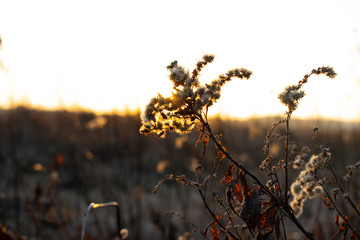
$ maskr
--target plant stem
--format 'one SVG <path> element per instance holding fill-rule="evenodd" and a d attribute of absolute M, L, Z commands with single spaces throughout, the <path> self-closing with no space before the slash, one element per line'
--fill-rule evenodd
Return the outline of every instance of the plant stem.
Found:
<path fill-rule="evenodd" d="M 281 217 L 281 221 L 284 234 L 284 240 L 287 240 L 287 237 L 286 230 L 283 217 Z"/>
<path fill-rule="evenodd" d="M 234 239 L 240 240 L 240 239 L 236 237 L 233 233 L 227 230 L 225 226 L 223 226 L 223 225 L 217 218 L 215 214 L 210 208 L 208 205 L 204 194 L 200 188 L 198 188 L 198 192 L 200 193 L 202 200 L 206 208 L 214 220 L 223 230 L 223 231 L 227 233 Z"/>
<path fill-rule="evenodd" d="M 358 238 L 360 239 L 360 236 L 354 228 L 352 227 L 347 219 L 340 211 L 337 207 L 333 200 L 332 199 L 330 195 L 322 185 L 321 186 L 323 190 L 326 194 L 333 207 L 334 207 L 340 217 L 344 220 L 346 224 L 352 231 L 357 237 Z"/>
<path fill-rule="evenodd" d="M 212 132 L 210 125 L 206 122 L 204 120 L 202 116 L 198 114 L 198 117 L 200 121 L 205 127 L 208 131 L 210 137 L 214 142 L 218 150 L 219 150 L 233 163 L 246 174 L 250 176 L 261 188 L 270 198 L 275 200 L 280 207 L 280 208 L 298 228 L 307 238 L 312 240 L 314 239 L 312 235 L 304 229 L 304 228 L 301 224 L 296 218 L 293 214 L 293 212 L 291 211 L 287 202 L 283 202 L 278 198 L 276 197 L 274 193 L 270 191 L 270 189 L 265 186 L 258 178 L 243 166 L 233 159 L 227 151 L 221 144 Z"/>
<path fill-rule="evenodd" d="M 285 148 L 285 202 L 288 203 L 288 193 L 289 189 L 288 182 L 288 165 L 289 145 L 288 147 L 289 141 L 289 127 L 290 113 L 288 113 L 286 119 L 286 131 Z"/>
<path fill-rule="evenodd" d="M 227 213 L 229 217 L 230 222 L 232 226 L 232 227 L 239 238 L 240 240 L 242 239 L 237 229 L 233 220 L 233 219 L 232 215 L 230 211 L 233 211 L 237 216 L 239 216 L 238 213 L 231 209 L 232 210 L 229 211 L 221 200 L 215 192 L 212 192 L 213 196 L 214 196 L 215 200 L 217 200 L 219 204 Z"/>
<path fill-rule="evenodd" d="M 338 178 L 337 177 L 335 172 L 332 166 L 329 163 L 329 168 L 334 177 L 337 184 L 343 193 L 345 193 L 345 190 L 342 186 Z M 356 206 L 353 202 L 351 198 L 349 197 L 351 196 L 346 196 L 348 197 L 343 196 L 353 209 L 354 209 L 358 216 L 360 216 L 360 213 Z"/>
<path fill-rule="evenodd" d="M 117 202 L 113 202 L 101 203 L 97 204 L 92 202 L 93 203 L 90 203 L 84 215 L 83 222 L 83 224 L 81 234 L 81 240 L 84 240 L 85 238 L 85 234 L 86 228 L 87 218 L 90 213 L 91 209 L 95 208 L 110 207 L 116 207 L 117 226 L 117 234 L 120 240 L 121 239 L 122 239 L 120 232 L 121 231 L 120 214 L 120 208 Z"/>

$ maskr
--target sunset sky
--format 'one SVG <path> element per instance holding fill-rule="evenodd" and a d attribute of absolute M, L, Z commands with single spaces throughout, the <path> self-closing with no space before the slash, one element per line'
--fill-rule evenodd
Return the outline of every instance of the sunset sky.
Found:
<path fill-rule="evenodd" d="M 224 87 L 221 98 L 212 111 L 227 116 L 244 118 L 254 116 L 281 114 L 286 110 L 277 98 L 278 94 L 288 85 L 297 83 L 310 70 L 327 64 L 334 67 L 339 76 L 332 80 L 321 77 L 312 77 L 304 89 L 307 94 L 294 116 L 305 117 L 341 118 L 349 120 L 360 120 L 360 4 L 356 1 L 213 1 L 207 0 L 159 1 L 155 0 L 111 1 L 15 1 L 0 0 L 0 34 L 2 41 L 0 56 L 3 67 L 0 74 L 0 106 L 9 106 L 11 101 L 16 105 L 24 102 L 47 108 L 60 108 L 81 107 L 101 112 L 116 110 L 143 108 L 149 100 L 159 92 L 165 96 L 171 93 L 171 82 L 167 79 L 168 73 L 166 67 L 171 61 L 176 60 L 187 68 L 192 69 L 199 58 L 208 53 L 215 54 L 215 61 L 206 67 L 201 78 L 203 82 L 210 81 L 220 74 L 235 67 L 244 67 L 254 72 L 249 81 L 233 80 Z"/>

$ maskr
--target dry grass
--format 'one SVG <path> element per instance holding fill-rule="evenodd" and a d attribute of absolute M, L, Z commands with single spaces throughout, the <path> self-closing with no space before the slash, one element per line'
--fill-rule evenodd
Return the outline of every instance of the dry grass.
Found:
<path fill-rule="evenodd" d="M 88 130 L 85 125 L 96 117 L 93 113 L 55 112 L 47 112 L 21 108 L 8 111 L 2 110 L 0 116 L 0 148 L 1 152 L 0 213 L 1 226 L 6 228 L 7 233 L 40 239 L 80 239 L 80 234 L 83 215 L 89 203 L 115 201 L 121 205 L 121 225 L 129 230 L 130 239 L 148 239 L 148 235 L 155 239 L 176 239 L 185 232 L 189 231 L 195 239 L 202 239 L 201 235 L 193 232 L 186 222 L 176 216 L 162 215 L 167 211 L 176 211 L 190 219 L 196 226 L 202 227 L 211 221 L 196 192 L 173 183 L 164 184 L 155 195 L 152 191 L 159 179 L 171 173 L 195 177 L 194 164 L 201 158 L 202 146 L 194 147 L 198 136 L 195 132 L 184 136 L 170 134 L 164 139 L 160 139 L 155 136 L 144 136 L 137 134 L 140 124 L 139 115 L 125 116 L 108 115 L 106 125 L 99 129 Z M 312 128 L 318 125 L 324 143 L 331 147 L 334 166 L 341 176 L 345 174 L 345 167 L 360 158 L 360 151 L 357 144 L 360 140 L 360 129 L 358 124 L 352 124 L 314 120 L 293 120 L 292 125 L 291 137 L 299 146 L 308 145 L 314 152 L 315 148 L 312 144 Z M 257 171 L 259 165 L 264 158 L 263 148 L 266 131 L 278 117 L 242 121 L 211 119 L 210 123 L 215 131 L 223 134 L 222 141 L 233 155 L 252 170 Z M 337 230 L 333 222 L 335 214 L 322 207 L 320 201 L 314 200 L 306 203 L 304 212 L 300 219 L 308 230 L 319 233 L 323 232 L 324 240 Z M 112 209 L 93 210 L 88 220 L 88 235 L 95 239 L 109 239 L 109 236 L 115 236 L 116 226 L 115 214 Z M 351 195 L 359 202 L 358 181 L 351 181 Z M 213 163 L 215 150 L 210 143 L 204 161 Z M 63 163 L 56 168 L 56 159 L 60 153 L 63 157 Z M 224 180 L 219 176 L 213 183 L 215 187 Z M 296 172 L 290 171 L 290 179 L 296 178 Z M 266 179 L 266 173 L 259 178 Z M 157 167 L 165 163 L 165 168 Z"/>

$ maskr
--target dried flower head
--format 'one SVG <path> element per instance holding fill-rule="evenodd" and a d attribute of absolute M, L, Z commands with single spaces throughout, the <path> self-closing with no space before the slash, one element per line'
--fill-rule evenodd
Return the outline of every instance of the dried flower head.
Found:
<path fill-rule="evenodd" d="M 307 82 L 309 78 L 312 74 L 319 75 L 323 74 L 324 75 L 330 78 L 334 78 L 337 74 L 335 72 L 332 67 L 331 67 L 325 66 L 327 67 L 320 67 L 316 69 L 313 69 L 309 74 L 305 74 L 302 80 L 299 81 L 297 85 L 293 85 L 286 87 L 286 88 L 281 94 L 280 92 L 279 98 L 282 103 L 288 107 L 288 114 L 291 115 L 293 111 L 297 109 L 300 99 L 304 97 L 305 95 L 304 91 L 300 88 Z"/>
<path fill-rule="evenodd" d="M 299 174 L 296 180 L 292 184 L 290 188 L 291 192 L 293 198 L 290 204 L 294 211 L 296 217 L 299 217 L 302 213 L 302 208 L 304 203 L 307 199 L 311 199 L 319 197 L 323 194 L 323 189 L 321 185 L 316 176 L 317 170 L 324 167 L 326 160 L 324 159 L 330 159 L 330 152 L 326 152 L 311 156 L 309 160 L 305 165 L 303 170 Z M 303 158 L 298 155 L 295 162 L 303 164 Z M 301 152 L 307 153 L 309 149 L 304 147 Z"/>
<path fill-rule="evenodd" d="M 205 55 L 201 60 L 197 62 L 196 67 L 191 73 L 183 67 L 178 65 L 178 61 L 173 61 L 167 68 L 170 73 L 169 78 L 173 83 L 173 89 L 172 96 L 166 98 L 159 94 L 158 96 L 151 99 L 142 116 L 142 125 L 139 132 L 143 134 L 156 133 L 160 137 L 165 136 L 166 132 L 176 132 L 181 134 L 186 133 L 192 130 L 196 121 L 200 116 L 204 110 L 213 105 L 221 96 L 221 87 L 228 81 L 235 77 L 242 79 L 249 79 L 253 73 L 243 68 L 230 70 L 225 74 L 221 75 L 210 83 L 200 86 L 199 77 L 200 72 L 206 65 L 214 60 L 214 55 Z"/>
<path fill-rule="evenodd" d="M 293 168 L 295 169 L 299 169 L 303 167 L 305 162 L 302 155 L 300 155 L 300 154 L 296 156 L 294 161 L 293 164 Z"/>
<path fill-rule="evenodd" d="M 349 182 L 352 176 L 355 171 L 359 171 L 360 169 L 360 161 L 358 162 L 353 165 L 348 165 L 346 166 L 346 170 L 347 172 L 345 176 L 343 176 L 343 179 L 345 182 Z"/>

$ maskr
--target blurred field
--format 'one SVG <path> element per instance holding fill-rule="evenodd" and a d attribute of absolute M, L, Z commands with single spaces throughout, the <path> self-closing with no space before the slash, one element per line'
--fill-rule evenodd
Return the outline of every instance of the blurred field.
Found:
<path fill-rule="evenodd" d="M 191 228 L 180 217 L 162 214 L 167 211 L 176 211 L 193 220 L 193 223 L 202 228 L 206 227 L 210 219 L 195 191 L 175 183 L 165 183 L 155 195 L 152 191 L 159 179 L 169 174 L 185 174 L 190 178 L 195 178 L 194 167 L 201 158 L 202 146 L 194 147 L 199 134 L 193 133 L 183 136 L 169 134 L 164 140 L 153 135 L 145 136 L 139 134 L 140 119 L 139 115 L 104 115 L 100 117 L 88 112 L 69 112 L 65 111 L 47 112 L 20 107 L 13 110 L 0 110 L 0 223 L 2 231 L 19 239 L 32 239 L 79 239 L 84 212 L 91 202 L 102 202 L 117 201 L 121 206 L 121 226 L 129 230 L 129 239 L 175 239 L 189 231 L 194 239 L 202 239 L 198 233 L 193 233 Z M 300 148 L 305 145 L 316 152 L 312 136 L 312 128 L 318 126 L 323 143 L 331 149 L 334 165 L 339 177 L 344 176 L 346 165 L 360 160 L 360 124 L 335 122 L 319 120 L 292 120 L 291 125 L 291 141 L 295 142 Z M 212 119 L 212 125 L 215 132 L 222 135 L 222 142 L 236 158 L 259 176 L 257 168 L 264 158 L 263 148 L 266 131 L 279 117 L 243 121 Z M 327 210 L 318 199 L 306 203 L 307 210 L 300 219 L 303 224 L 321 238 L 325 239 L 337 231 L 333 221 L 334 213 Z M 115 238 L 116 224 L 115 210 L 109 208 L 92 210 L 88 220 L 87 239 L 111 239 Z M 360 186 L 359 177 L 352 182 L 350 191 L 356 203 L 360 203 L 360 194 L 357 190 Z M 272 151 L 280 160 L 282 155 L 282 144 L 274 142 Z M 210 145 L 205 160 L 210 165 L 214 161 L 215 151 Z M 221 186 L 222 175 L 213 183 Z M 292 239 L 301 238 L 301 234 L 293 233 Z M 291 170 L 292 178 L 296 178 L 295 171 Z"/>

